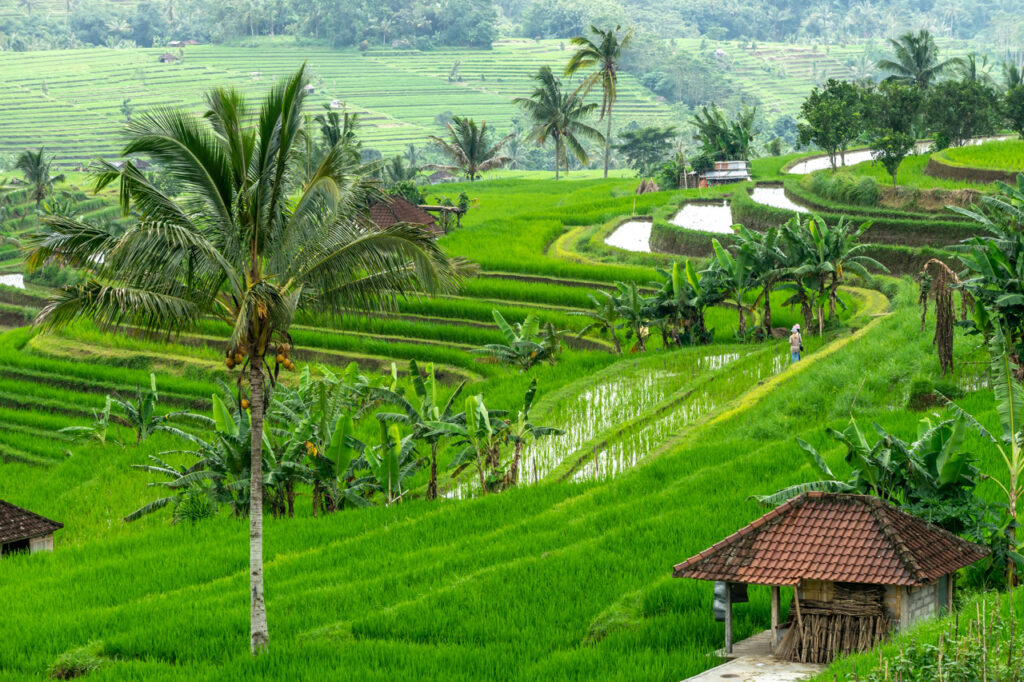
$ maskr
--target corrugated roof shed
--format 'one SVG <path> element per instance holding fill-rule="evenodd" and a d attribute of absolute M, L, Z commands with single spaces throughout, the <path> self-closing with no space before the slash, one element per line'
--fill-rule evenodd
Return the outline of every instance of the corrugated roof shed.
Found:
<path fill-rule="evenodd" d="M 809 492 L 792 499 L 701 553 L 675 566 L 673 576 L 767 585 L 795 585 L 804 580 L 815 580 L 883 585 L 920 585 L 930 583 L 986 556 L 989 551 L 904 512 L 874 496 L 816 492 Z"/>
<path fill-rule="evenodd" d="M 50 534 L 64 527 L 62 523 L 56 522 L 0 499 L 0 543 L 7 543 L 34 538 Z"/>

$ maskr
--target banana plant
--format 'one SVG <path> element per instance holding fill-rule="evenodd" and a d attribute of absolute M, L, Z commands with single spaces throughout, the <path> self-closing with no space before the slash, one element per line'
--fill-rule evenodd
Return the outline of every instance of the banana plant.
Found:
<path fill-rule="evenodd" d="M 1008 532 L 1014 551 L 1008 563 L 1007 570 L 1012 583 L 1013 564 L 1024 565 L 1024 545 L 1017 537 L 1020 501 L 1024 494 L 1024 414 L 1024 388 L 1016 378 L 1020 370 L 1012 352 L 1005 331 L 997 324 L 989 344 L 991 362 L 990 371 L 992 388 L 995 395 L 1001 430 L 1000 434 L 994 434 L 972 415 L 952 401 L 948 401 L 949 407 L 975 431 L 985 438 L 999 454 L 1007 470 L 1006 483 L 995 477 L 991 478 L 1006 495 L 1011 522 Z"/>
<path fill-rule="evenodd" d="M 391 389 L 376 388 L 369 391 L 367 396 L 381 404 L 390 405 L 400 408 L 402 412 L 377 412 L 377 419 L 391 423 L 403 425 L 411 429 L 413 437 L 426 443 L 430 451 L 430 477 L 427 489 L 427 499 L 437 498 L 437 470 L 438 452 L 442 442 L 450 433 L 430 425 L 436 423 L 451 423 L 455 418 L 454 408 L 466 382 L 461 382 L 442 405 L 439 400 L 438 386 L 433 365 L 426 365 L 426 380 L 415 361 L 410 361 L 411 383 L 415 397 L 418 401 L 418 408 L 401 392 Z"/>
<path fill-rule="evenodd" d="M 96 441 L 101 445 L 106 444 L 111 421 L 112 397 L 107 394 L 103 410 L 98 411 L 93 409 L 94 423 L 87 426 L 71 426 L 60 429 L 59 433 L 66 433 L 75 440 L 83 439 Z M 114 443 L 121 444 L 119 440 L 113 439 Z"/>
<path fill-rule="evenodd" d="M 411 436 L 402 436 L 397 424 L 389 424 L 381 420 L 381 443 L 379 447 L 365 451 L 365 460 L 376 483 L 385 496 L 385 504 L 389 505 L 401 500 L 404 494 L 402 490 L 403 483 L 414 474 L 418 466 L 414 453 L 416 442 Z"/>
<path fill-rule="evenodd" d="M 470 352 L 489 356 L 493 361 L 517 365 L 523 373 L 542 361 L 554 362 L 560 350 L 560 341 L 563 334 L 550 323 L 542 326 L 538 318 L 531 312 L 522 323 L 509 324 L 498 310 L 493 310 L 492 314 L 494 321 L 505 340 L 505 344 L 488 344 Z"/>
<path fill-rule="evenodd" d="M 815 470 L 822 478 L 788 487 L 770 495 L 754 496 L 764 506 L 776 506 L 805 492 L 814 490 L 868 494 L 880 497 L 894 504 L 906 506 L 939 500 L 950 503 L 970 503 L 980 476 L 974 455 L 963 450 L 967 418 L 958 417 L 933 424 L 929 418 L 919 421 L 916 441 L 908 443 L 889 433 L 876 424 L 877 439 L 871 444 L 853 418 L 843 431 L 826 428 L 825 433 L 846 448 L 845 461 L 853 468 L 847 480 L 836 476 L 816 449 L 804 440 L 797 438 L 797 443 Z M 946 519 L 955 524 L 956 519 Z"/>
<path fill-rule="evenodd" d="M 603 336 L 608 334 L 613 342 L 616 354 L 622 354 L 621 345 L 616 331 L 616 327 L 619 317 L 617 308 L 618 302 L 615 296 L 608 291 L 598 290 L 587 295 L 592 309 L 579 311 L 569 311 L 570 315 L 584 316 L 590 319 L 589 323 L 576 334 L 577 340 L 594 331 Z"/>
<path fill-rule="evenodd" d="M 626 283 L 616 282 L 616 286 L 619 292 L 617 299 L 618 303 L 616 309 L 618 316 L 623 320 L 617 327 L 624 329 L 627 339 L 636 339 L 632 348 L 633 352 L 643 352 L 647 349 L 645 343 L 649 333 L 649 329 L 652 319 L 652 301 L 643 296 L 638 285 L 633 282 Z"/>
<path fill-rule="evenodd" d="M 515 421 L 510 423 L 507 432 L 507 436 L 514 446 L 514 452 L 512 461 L 504 481 L 506 487 L 517 485 L 519 480 L 519 472 L 522 452 L 524 447 L 529 441 L 549 436 L 561 435 L 563 431 L 553 427 L 535 425 L 530 420 L 530 414 L 537 391 L 537 380 L 533 379 L 524 397 L 523 407 L 518 411 Z"/>
<path fill-rule="evenodd" d="M 738 312 L 738 320 L 737 337 L 746 338 L 746 313 L 751 310 L 745 301 L 746 294 L 754 284 L 754 270 L 752 266 L 753 260 L 750 256 L 749 249 L 737 248 L 735 256 L 723 247 L 717 239 L 711 239 L 714 254 L 707 272 L 713 277 L 718 289 L 726 296 L 725 302 L 735 307 Z"/>

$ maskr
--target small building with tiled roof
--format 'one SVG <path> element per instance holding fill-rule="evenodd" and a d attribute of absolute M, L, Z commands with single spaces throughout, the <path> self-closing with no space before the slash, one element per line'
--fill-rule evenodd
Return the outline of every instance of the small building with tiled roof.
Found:
<path fill-rule="evenodd" d="M 31 553 L 53 550 L 53 535 L 55 531 L 63 528 L 63 524 L 44 517 L 0 499 L 0 557 L 14 552 L 25 551 Z"/>
<path fill-rule="evenodd" d="M 732 652 L 731 603 L 745 600 L 747 584 L 771 586 L 772 641 L 777 658 L 824 664 L 839 655 L 870 648 L 892 631 L 945 610 L 952 602 L 954 572 L 985 557 L 990 551 L 910 515 L 874 496 L 818 492 L 805 493 L 788 501 L 723 540 L 674 567 L 673 576 L 716 581 L 716 597 L 726 624 L 726 652 Z M 781 587 L 791 587 L 795 592 L 787 623 L 780 624 Z"/>
<path fill-rule="evenodd" d="M 399 223 L 423 226 L 433 232 L 440 234 L 441 230 L 435 217 L 422 208 L 400 196 L 388 196 L 370 206 L 369 218 L 378 228 L 383 229 Z"/>

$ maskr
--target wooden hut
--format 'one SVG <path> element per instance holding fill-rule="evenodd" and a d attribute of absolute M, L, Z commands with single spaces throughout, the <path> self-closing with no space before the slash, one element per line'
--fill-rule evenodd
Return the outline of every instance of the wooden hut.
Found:
<path fill-rule="evenodd" d="M 53 535 L 55 531 L 63 528 L 63 524 L 46 518 L 0 499 L 0 557 L 14 552 L 25 551 L 32 553 L 53 550 Z"/>
<path fill-rule="evenodd" d="M 439 235 L 442 231 L 435 217 L 422 208 L 399 196 L 388 196 L 370 206 L 370 219 L 378 228 L 383 229 L 399 223 L 422 226 Z"/>
<path fill-rule="evenodd" d="M 170 53 L 164 52 L 158 59 L 159 62 L 164 63 L 172 63 L 178 61 L 178 57 Z"/>
<path fill-rule="evenodd" d="M 954 572 L 986 556 L 990 551 L 917 518 L 873 496 L 817 492 L 809 492 L 792 499 L 723 540 L 674 567 L 673 576 L 715 581 L 724 601 L 725 652 L 732 652 L 732 605 L 738 595 L 745 598 L 747 584 L 771 587 L 771 642 L 776 658 L 813 663 L 827 663 L 842 654 L 863 650 L 886 638 L 894 628 L 902 628 L 947 609 L 953 600 Z M 779 623 L 782 587 L 793 587 L 794 596 L 786 623 Z"/>

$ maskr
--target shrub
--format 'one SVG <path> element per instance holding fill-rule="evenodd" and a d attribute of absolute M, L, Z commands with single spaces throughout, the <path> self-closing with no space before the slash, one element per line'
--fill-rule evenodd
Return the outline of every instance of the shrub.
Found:
<path fill-rule="evenodd" d="M 72 679 L 84 676 L 104 665 L 105 659 L 102 653 L 104 643 L 97 641 L 92 641 L 82 647 L 61 654 L 49 669 L 49 677 L 53 679 Z"/>
<path fill-rule="evenodd" d="M 831 174 L 820 172 L 811 175 L 811 188 L 814 193 L 831 200 L 861 206 L 873 206 L 877 205 L 879 198 L 878 186 L 872 178 L 866 177 L 856 177 L 845 173 Z"/>

